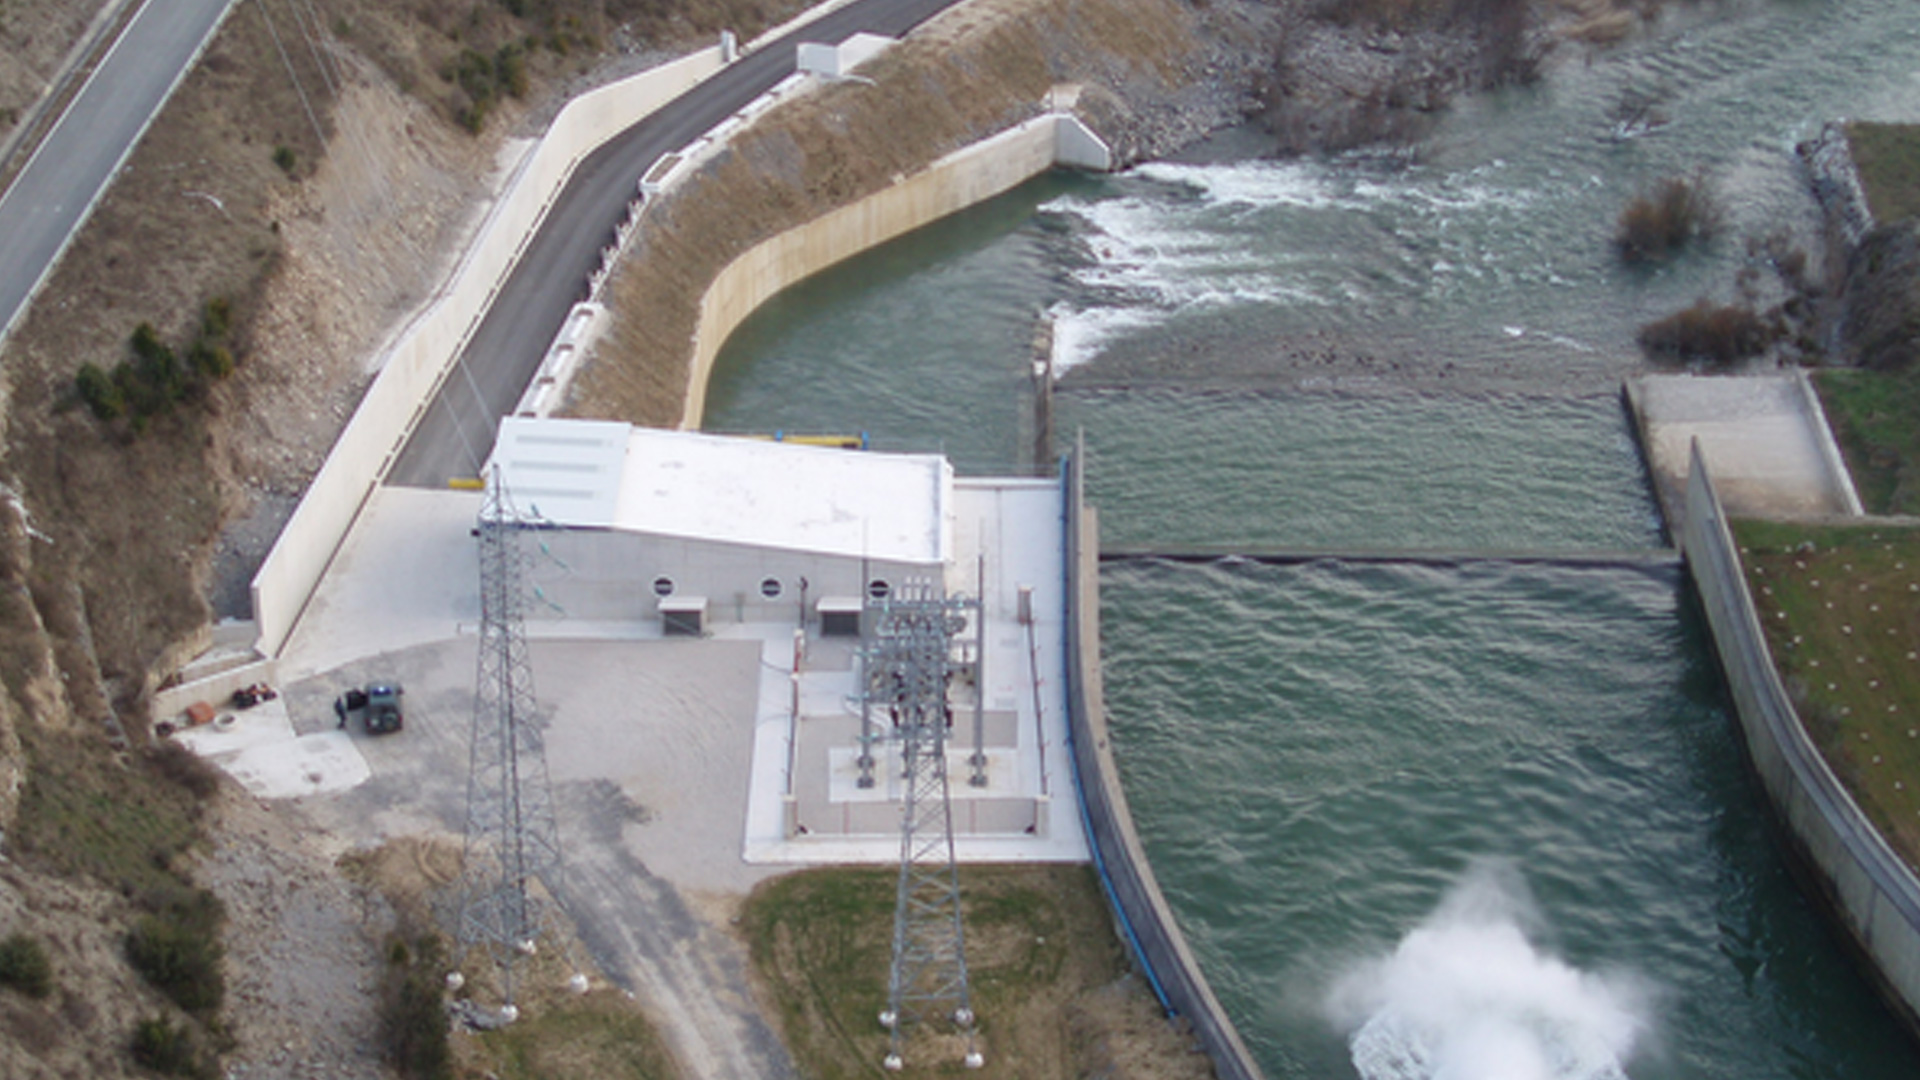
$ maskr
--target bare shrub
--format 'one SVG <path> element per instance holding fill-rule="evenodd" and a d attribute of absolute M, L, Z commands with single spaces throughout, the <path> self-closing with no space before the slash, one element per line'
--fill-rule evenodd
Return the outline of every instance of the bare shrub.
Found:
<path fill-rule="evenodd" d="M 195 798 L 203 802 L 213 797 L 219 790 L 220 774 L 217 768 L 181 744 L 164 740 L 148 752 L 148 759 L 160 775 L 191 793 Z"/>
<path fill-rule="evenodd" d="M 1690 307 L 1665 318 L 1646 324 L 1638 333 L 1638 342 L 1643 351 L 1652 358 L 1680 361 L 1701 360 L 1720 367 L 1763 353 L 1777 338 L 1777 330 L 1751 309 L 1735 305 L 1715 305 L 1703 298 Z"/>
<path fill-rule="evenodd" d="M 1668 260 L 1689 243 L 1711 238 L 1721 224 L 1721 213 L 1708 184 L 1702 176 L 1670 177 L 1657 182 L 1652 189 L 1632 200 L 1622 212 L 1616 230 L 1615 243 L 1623 259 L 1631 263 L 1651 263 Z"/>

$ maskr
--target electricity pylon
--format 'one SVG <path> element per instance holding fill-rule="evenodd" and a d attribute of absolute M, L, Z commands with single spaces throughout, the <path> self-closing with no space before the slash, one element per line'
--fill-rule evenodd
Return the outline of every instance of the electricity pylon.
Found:
<path fill-rule="evenodd" d="M 518 543 L 523 526 L 495 466 L 487 480 L 485 500 L 478 522 L 481 610 L 475 701 L 472 725 L 463 876 L 457 936 L 462 949 L 478 944 L 487 949 L 501 969 L 506 1010 L 513 1010 L 516 959 L 532 954 L 547 925 L 546 901 L 531 887 L 539 880 L 549 896 L 558 894 L 561 853 L 540 720 L 536 708 L 524 620 L 524 556 Z"/>
<path fill-rule="evenodd" d="M 891 740 L 900 747 L 904 794 L 889 1000 L 879 1019 L 890 1031 L 890 1047 L 883 1064 L 892 1071 L 901 1068 L 905 1027 L 910 1023 L 949 1019 L 966 1038 L 965 1065 L 977 1069 L 984 1061 L 975 1044 L 975 1024 L 964 954 L 964 933 L 953 838 L 945 743 L 953 719 L 948 688 L 965 665 L 956 658 L 956 638 L 966 625 L 969 612 L 980 618 L 978 601 L 945 597 L 928 584 L 910 584 L 897 595 L 868 599 L 868 638 L 862 649 L 862 677 L 867 706 L 884 708 L 892 723 Z"/>

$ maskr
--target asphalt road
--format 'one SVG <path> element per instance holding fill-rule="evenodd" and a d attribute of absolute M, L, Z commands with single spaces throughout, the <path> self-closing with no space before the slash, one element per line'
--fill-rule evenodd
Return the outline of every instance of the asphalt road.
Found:
<path fill-rule="evenodd" d="M 0 200 L 0 342 L 9 334 L 112 179 L 234 0 L 168 0 L 143 4 Z"/>
<path fill-rule="evenodd" d="M 507 280 L 461 357 L 422 417 L 388 475 L 389 485 L 441 488 L 452 478 L 475 476 L 491 448 L 499 420 L 517 404 L 573 304 L 585 298 L 586 280 L 636 192 L 638 180 L 660 155 L 680 150 L 794 71 L 796 46 L 799 42 L 838 43 L 860 31 L 898 37 L 956 0 L 859 0 L 746 55 L 609 142 L 582 162 Z"/>

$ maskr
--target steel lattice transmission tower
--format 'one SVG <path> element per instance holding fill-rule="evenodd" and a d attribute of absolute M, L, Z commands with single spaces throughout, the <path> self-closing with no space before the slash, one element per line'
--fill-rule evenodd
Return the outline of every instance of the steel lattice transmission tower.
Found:
<path fill-rule="evenodd" d="M 965 1064 L 978 1068 L 984 1061 L 975 1044 L 975 1024 L 964 954 L 964 934 L 953 838 L 946 747 L 952 716 L 948 690 L 966 666 L 956 655 L 956 638 L 981 608 L 976 600 L 945 597 L 928 584 L 910 583 L 896 595 L 868 600 L 868 636 L 862 647 L 862 683 L 865 709 L 883 708 L 893 722 L 892 739 L 900 748 L 904 796 L 889 1002 L 879 1020 L 892 1032 L 885 1067 L 900 1069 L 905 1028 L 912 1022 L 950 1020 L 966 1038 Z"/>
<path fill-rule="evenodd" d="M 557 894 L 561 861 L 558 832 L 524 626 L 525 560 L 519 540 L 526 523 L 518 516 L 495 465 L 487 481 L 485 499 L 478 523 L 481 613 L 465 836 L 465 855 L 457 934 L 461 947 L 485 946 L 502 970 L 506 1006 L 512 1007 L 515 989 L 514 966 L 518 957 L 531 954 L 546 928 L 546 902 L 531 887 L 539 880 L 549 896 Z"/>

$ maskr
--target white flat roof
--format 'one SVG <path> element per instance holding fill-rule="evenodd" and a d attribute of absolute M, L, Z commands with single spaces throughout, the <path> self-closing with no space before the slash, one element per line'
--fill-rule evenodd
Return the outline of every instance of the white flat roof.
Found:
<path fill-rule="evenodd" d="M 607 528 L 687 539 L 931 565 L 947 562 L 952 543 L 952 468 L 940 455 L 887 454 L 646 428 L 600 421 L 508 417 L 503 419 L 493 459 L 518 510 L 562 526 Z"/>
<path fill-rule="evenodd" d="M 560 421 L 506 416 L 502 421 L 491 462 L 499 467 L 513 506 L 521 513 L 563 525 L 582 527 L 614 527 L 631 426 L 625 423 L 597 421 Z"/>

